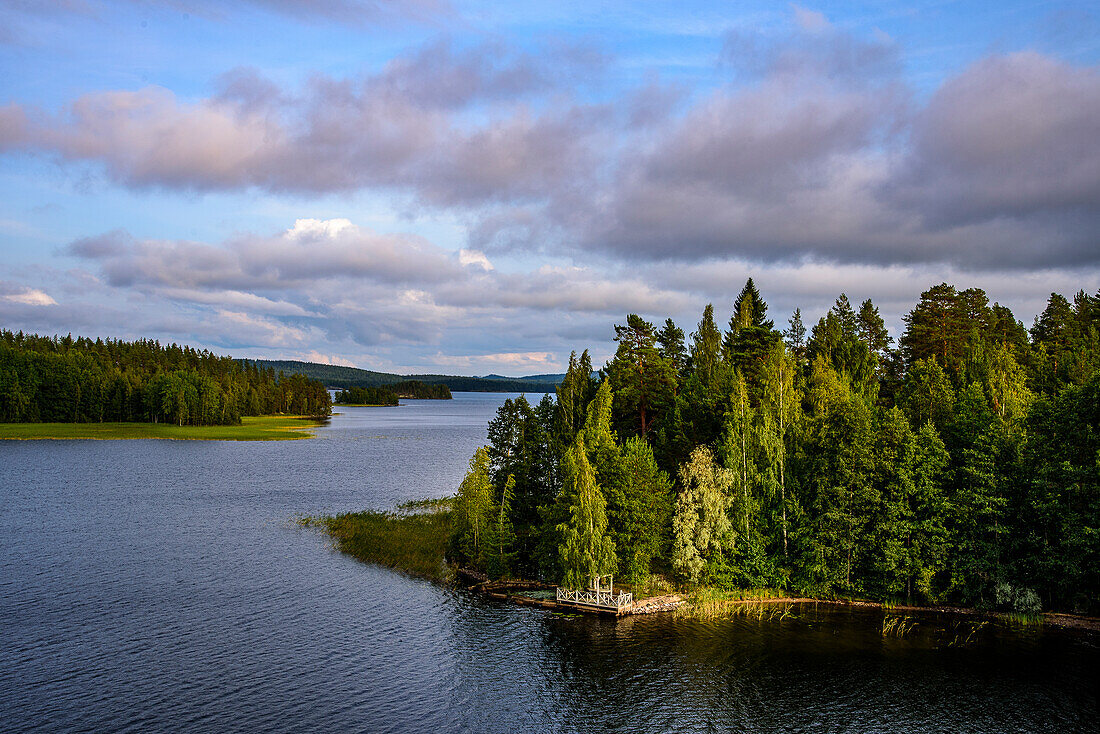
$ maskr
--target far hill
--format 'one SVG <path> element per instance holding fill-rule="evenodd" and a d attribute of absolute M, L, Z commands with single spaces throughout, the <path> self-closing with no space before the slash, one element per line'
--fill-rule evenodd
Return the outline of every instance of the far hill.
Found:
<path fill-rule="evenodd" d="M 385 386 L 413 380 L 429 385 L 446 385 L 452 392 L 516 392 L 537 393 L 554 392 L 563 375 L 540 375 L 517 378 L 511 378 L 494 375 L 487 377 L 459 376 L 431 374 L 400 375 L 350 367 L 289 360 L 241 360 L 242 362 L 253 363 L 262 368 L 269 368 L 289 374 L 300 374 L 323 383 L 329 388 L 374 387 Z"/>

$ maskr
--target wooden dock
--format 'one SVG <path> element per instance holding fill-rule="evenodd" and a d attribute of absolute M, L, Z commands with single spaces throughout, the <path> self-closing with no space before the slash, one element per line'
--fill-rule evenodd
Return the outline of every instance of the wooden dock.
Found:
<path fill-rule="evenodd" d="M 561 604 L 621 614 L 633 608 L 633 594 L 628 592 L 615 594 L 612 590 L 602 592 L 599 588 L 586 590 L 576 590 L 558 587 L 556 591 L 557 602 Z"/>
<path fill-rule="evenodd" d="M 671 594 L 639 600 L 635 600 L 631 592 L 616 592 L 610 585 L 604 586 L 597 583 L 587 590 L 567 589 L 535 581 L 517 580 L 501 580 L 491 581 L 481 573 L 465 569 L 458 569 L 459 577 L 475 583 L 468 589 L 483 593 L 492 598 L 513 603 L 558 611 L 566 611 L 620 616 L 658 613 L 675 609 L 685 603 L 678 594 Z M 548 591 L 555 588 L 555 600 L 535 598 L 523 593 L 534 591 Z"/>

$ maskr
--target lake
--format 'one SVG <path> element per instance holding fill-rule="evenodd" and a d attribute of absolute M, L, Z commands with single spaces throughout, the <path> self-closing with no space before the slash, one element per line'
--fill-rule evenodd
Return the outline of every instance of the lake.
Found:
<path fill-rule="evenodd" d="M 402 501 L 452 494 L 475 447 L 486 442 L 486 423 L 508 395 L 456 393 L 454 401 L 411 401 L 396 408 L 343 408 L 312 440 L 285 442 L 67 441 L 0 442 L 0 729 L 7 731 L 210 731 L 469 732 L 566 731 L 1060 732 L 1097 730 L 1100 654 L 1095 637 L 1065 631 L 974 629 L 950 621 L 927 619 L 905 637 L 882 635 L 882 613 L 804 609 L 778 622 L 745 618 L 702 623 L 659 615 L 617 620 L 557 615 L 439 587 L 340 556 L 317 533 L 294 525 L 295 515 L 391 508 Z"/>

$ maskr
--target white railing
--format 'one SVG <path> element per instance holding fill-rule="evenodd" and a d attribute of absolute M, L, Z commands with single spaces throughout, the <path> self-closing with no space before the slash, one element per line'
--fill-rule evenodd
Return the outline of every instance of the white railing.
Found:
<path fill-rule="evenodd" d="M 601 591 L 589 590 L 581 591 L 558 587 L 556 594 L 558 602 L 612 609 L 619 611 L 632 606 L 632 593 L 628 592 L 616 594 Z"/>

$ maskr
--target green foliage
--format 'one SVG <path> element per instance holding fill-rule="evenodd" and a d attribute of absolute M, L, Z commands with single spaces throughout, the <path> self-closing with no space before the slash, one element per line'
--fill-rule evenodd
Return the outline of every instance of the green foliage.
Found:
<path fill-rule="evenodd" d="M 571 445 L 576 434 L 582 428 L 586 414 L 586 408 L 596 389 L 592 379 L 592 366 L 588 351 L 584 350 L 578 360 L 575 352 L 571 353 L 568 369 L 561 383 L 556 389 L 557 407 L 555 422 L 555 438 L 559 452 L 563 453 Z"/>
<path fill-rule="evenodd" d="M 319 419 L 290 416 L 244 416 L 239 424 L 206 426 L 186 425 L 180 426 L 170 423 L 109 422 L 101 423 L 0 423 L 0 440 L 78 439 L 109 440 L 157 439 L 166 440 L 270 441 L 293 440 L 311 438 L 310 428 L 319 425 Z"/>
<path fill-rule="evenodd" d="M 622 451 L 620 480 L 617 486 L 607 489 L 610 523 L 623 573 L 630 584 L 641 585 L 648 579 L 652 560 L 661 550 L 672 511 L 671 482 L 665 473 L 659 469 L 650 446 L 640 436 L 628 439 Z"/>
<path fill-rule="evenodd" d="M 750 280 L 739 296 L 724 340 L 709 304 L 685 348 L 682 332 L 668 319 L 660 331 L 633 313 L 615 330 L 619 349 L 597 380 L 586 352 L 573 355 L 554 402 L 506 401 L 491 424 L 487 489 L 456 524 L 468 535 L 479 522 L 485 536 L 515 535 L 510 554 L 506 543 L 466 540 L 465 547 L 483 567 L 583 585 L 615 565 L 634 583 L 644 585 L 654 572 L 721 589 L 756 587 L 786 588 L 805 594 L 992 606 L 998 603 L 1026 616 L 1037 606 L 1098 612 L 1100 600 L 1100 297 L 1053 298 L 1030 336 L 1005 306 L 990 305 L 984 291 L 941 284 L 926 291 L 910 313 L 897 351 L 873 302 L 864 299 L 857 310 L 843 293 L 806 340 L 800 310 L 781 340 L 767 319 L 766 306 Z M 13 394 L 22 375 L 0 373 L 0 390 Z"/>
<path fill-rule="evenodd" d="M 382 387 L 350 387 L 337 391 L 333 403 L 339 405 L 395 406 L 399 404 L 398 395 L 390 389 Z"/>
<path fill-rule="evenodd" d="M 48 423 L 135 422 L 167 423 L 182 426 L 236 425 L 243 416 L 276 414 L 327 416 L 332 411 L 329 396 L 323 385 L 299 375 L 288 376 L 243 365 L 234 359 L 175 345 L 163 346 L 147 339 L 133 342 L 47 337 L 0 331 L 0 420 L 9 422 Z"/>
<path fill-rule="evenodd" d="M 741 372 L 747 381 L 750 395 L 754 403 L 759 399 L 759 374 L 768 353 L 772 346 L 782 337 L 773 327 L 773 321 L 766 318 L 767 305 L 760 296 L 751 278 L 749 278 L 735 302 L 734 309 L 723 343 L 723 355 L 730 369 Z"/>
<path fill-rule="evenodd" d="M 921 359 L 913 363 L 905 378 L 900 397 L 900 403 L 908 416 L 912 425 L 922 425 L 932 423 L 939 431 L 950 423 L 954 409 L 955 397 L 954 391 L 942 366 L 934 359 Z"/>
<path fill-rule="evenodd" d="M 614 396 L 613 404 L 616 429 L 623 435 L 645 436 L 659 424 L 673 404 L 677 371 L 674 365 L 664 358 L 657 348 L 657 335 L 652 324 L 635 314 L 630 314 L 627 319 L 627 326 L 615 326 L 615 339 L 619 344 L 615 356 L 607 366 L 607 379 Z"/>
<path fill-rule="evenodd" d="M 608 526 L 606 503 L 586 454 L 582 437 L 578 436 L 573 446 L 563 459 L 564 496 L 567 498 L 569 517 L 558 529 L 563 539 L 559 549 L 563 571 L 562 585 L 574 589 L 587 589 L 593 580 L 600 576 L 613 573 L 617 568 L 614 542 L 607 532 Z"/>
<path fill-rule="evenodd" d="M 482 557 L 485 570 L 491 578 L 497 578 L 509 576 L 515 554 L 513 548 L 515 541 L 511 518 L 511 511 L 515 482 L 514 477 L 509 476 L 502 490 L 499 501 L 491 507 L 490 520 L 485 536 Z"/>
<path fill-rule="evenodd" d="M 387 387 L 409 382 L 418 382 L 426 385 L 446 387 L 450 391 L 479 392 L 512 392 L 538 394 L 552 392 L 558 383 L 558 375 L 539 375 L 521 378 L 508 378 L 497 376 L 477 377 L 431 374 L 398 375 L 350 367 L 292 360 L 241 360 L 242 364 L 258 366 L 262 370 L 270 370 L 276 373 L 299 374 L 333 388 L 368 387 Z"/>
<path fill-rule="evenodd" d="M 493 494 L 489 471 L 490 458 L 486 446 L 475 450 L 467 472 L 459 487 L 454 505 L 454 519 L 450 545 L 457 561 L 469 563 L 479 568 L 483 568 L 487 557 L 492 553 L 490 528 L 493 518 Z"/>
<path fill-rule="evenodd" d="M 736 536 L 727 511 L 729 504 L 729 492 L 734 482 L 733 473 L 716 462 L 712 453 L 707 447 L 701 446 L 694 451 L 688 461 L 680 469 L 681 490 L 676 500 L 673 521 L 673 538 L 672 567 L 689 583 L 698 583 L 706 578 L 707 569 L 721 563 L 723 554 L 733 546 Z"/>
<path fill-rule="evenodd" d="M 427 385 L 421 382 L 411 380 L 396 383 L 382 387 L 349 387 L 337 392 L 334 402 L 337 404 L 352 405 L 393 406 L 399 404 L 399 398 L 410 399 L 452 399 L 450 390 L 445 384 Z"/>

